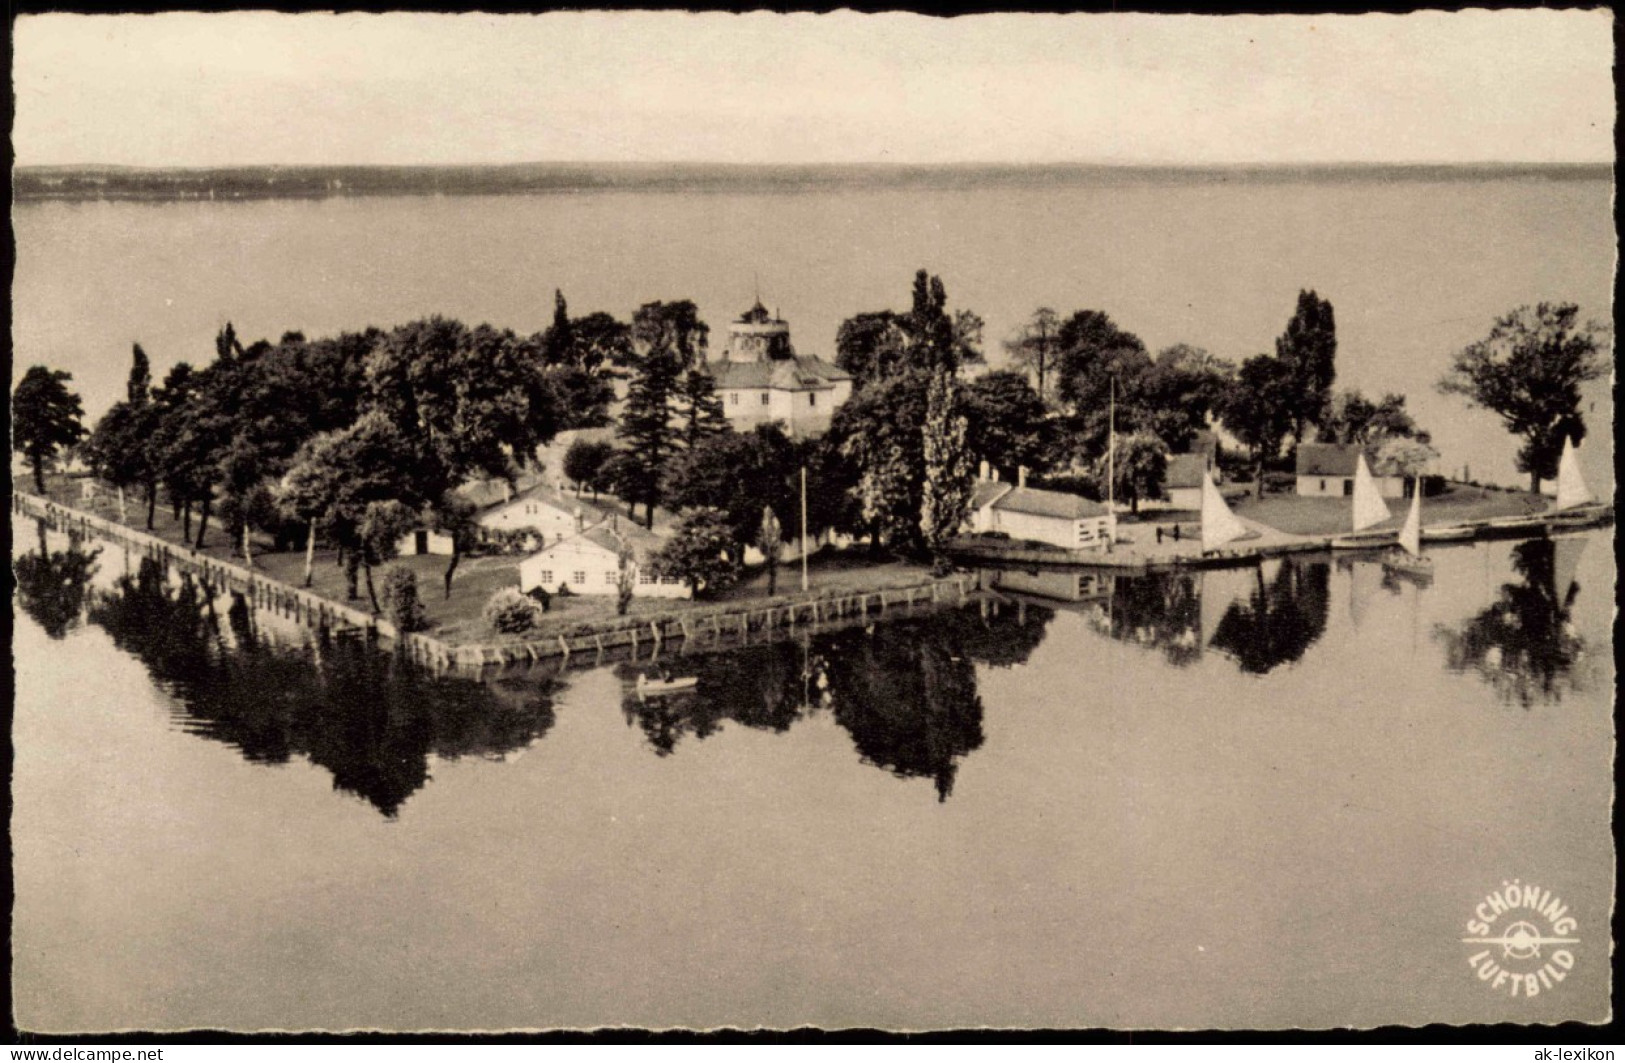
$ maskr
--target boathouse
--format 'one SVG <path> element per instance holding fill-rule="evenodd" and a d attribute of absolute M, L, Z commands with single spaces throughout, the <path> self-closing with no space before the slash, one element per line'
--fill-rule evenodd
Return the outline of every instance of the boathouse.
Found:
<path fill-rule="evenodd" d="M 553 594 L 563 585 L 573 594 L 616 596 L 619 588 L 621 555 L 628 555 L 634 582 L 634 597 L 690 598 L 690 588 L 679 579 L 655 577 L 649 567 L 649 557 L 665 543 L 663 539 L 635 524 L 617 517 L 551 544 L 524 559 L 519 566 L 520 588 L 524 593 L 540 587 Z"/>
<path fill-rule="evenodd" d="M 1363 449 L 1353 445 L 1306 443 L 1298 446 L 1296 462 L 1296 494 L 1305 497 L 1330 497 L 1353 496 L 1356 465 Z M 1406 478 L 1398 475 L 1373 475 L 1381 496 L 1385 498 L 1403 498 L 1406 493 Z M 1375 467 L 1375 451 L 1365 450 L 1367 465 Z"/>
<path fill-rule="evenodd" d="M 1015 485 L 999 481 L 983 462 L 981 476 L 974 485 L 966 523 L 969 530 L 980 533 L 999 532 L 1014 540 L 1036 541 L 1067 549 L 1107 549 L 1115 534 L 1115 516 L 1103 505 L 1069 493 L 1030 488 L 1025 485 L 1025 469 Z"/>

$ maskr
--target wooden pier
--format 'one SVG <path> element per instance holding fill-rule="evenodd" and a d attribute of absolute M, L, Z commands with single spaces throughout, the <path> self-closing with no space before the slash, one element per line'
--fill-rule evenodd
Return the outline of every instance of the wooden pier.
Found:
<path fill-rule="evenodd" d="M 43 522 L 59 532 L 113 541 L 156 561 L 166 569 L 192 573 L 211 592 L 226 589 L 242 594 L 249 603 L 316 630 L 359 632 L 396 648 L 417 663 L 437 671 L 478 675 L 490 670 L 557 659 L 561 667 L 592 666 L 609 656 L 651 659 L 687 644 L 749 644 L 920 610 L 966 603 L 981 592 L 979 575 L 965 572 L 944 580 L 926 578 L 912 584 L 861 591 L 830 591 L 694 606 L 656 615 L 628 616 L 542 628 L 528 639 L 474 644 L 452 644 L 423 633 L 400 633 L 390 620 L 159 538 L 149 533 L 18 491 L 13 498 L 13 512 Z"/>
<path fill-rule="evenodd" d="M 1333 549 L 1333 541 L 1345 537 L 1347 533 L 1287 536 L 1267 543 L 1249 544 L 1244 540 L 1213 551 L 1147 555 L 1135 552 L 1131 544 L 1115 553 L 1054 547 L 1047 548 L 995 541 L 962 539 L 949 544 L 948 553 L 958 563 L 972 565 L 1038 565 L 1148 573 L 1250 565 L 1271 558 L 1300 553 L 1323 552 Z M 1460 542 L 1516 537 L 1532 537 L 1605 526 L 1614 522 L 1613 506 L 1600 506 L 1581 514 L 1538 514 L 1513 524 L 1502 518 L 1463 520 L 1450 526 L 1472 529 L 1472 535 Z"/>

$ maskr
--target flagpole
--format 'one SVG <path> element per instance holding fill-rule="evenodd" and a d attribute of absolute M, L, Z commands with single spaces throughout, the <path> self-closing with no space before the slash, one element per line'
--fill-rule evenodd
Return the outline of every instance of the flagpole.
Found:
<path fill-rule="evenodd" d="M 1109 429 L 1108 454 L 1108 530 L 1107 553 L 1112 552 L 1115 538 L 1114 524 L 1115 504 L 1115 373 L 1110 379 Z"/>

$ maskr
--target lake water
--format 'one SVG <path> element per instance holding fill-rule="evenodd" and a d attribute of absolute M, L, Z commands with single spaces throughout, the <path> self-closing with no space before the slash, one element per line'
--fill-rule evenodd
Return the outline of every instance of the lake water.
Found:
<path fill-rule="evenodd" d="M 689 698 L 640 703 L 629 665 L 510 674 L 488 684 L 426 676 L 354 643 L 317 644 L 244 607 L 213 601 L 105 546 L 88 568 L 53 534 L 43 563 L 33 524 L 17 523 L 13 984 L 17 1023 L 25 1029 L 710 1027 L 724 1025 L 1267 1027 L 1604 1019 L 1608 1010 L 1612 896 L 1612 533 L 1436 548 L 1430 585 L 1394 578 L 1372 560 L 1309 556 L 1199 575 L 1098 579 L 1046 572 L 987 574 L 998 599 L 967 608 L 775 644 L 672 656 L 671 669 L 700 681 Z M 1465 926 L 1487 893 L 1515 880 L 1552 890 L 1577 919 L 1572 970 L 1531 1000 L 1477 978 Z"/>
<path fill-rule="evenodd" d="M 1036 306 L 1102 309 L 1154 349 L 1185 341 L 1235 360 L 1273 349 L 1303 287 L 1316 289 L 1335 304 L 1340 385 L 1404 393 L 1443 454 L 1444 468 L 1494 482 L 1524 483 L 1511 464 L 1516 445 L 1493 416 L 1433 390 L 1454 351 L 1487 333 L 1495 317 L 1527 302 L 1573 301 L 1590 317 L 1609 319 L 1615 254 L 1610 181 L 1529 179 L 1417 180 L 1336 174 L 1318 180 L 1058 180 L 1050 184 L 707 193 L 627 192 L 501 197 L 404 197 L 222 203 L 29 203 L 12 208 L 18 260 L 13 292 L 14 375 L 40 361 L 73 372 L 93 416 L 121 395 L 133 340 L 146 346 L 158 376 L 176 361 L 212 359 L 214 334 L 229 318 L 244 339 L 392 325 L 435 313 L 532 332 L 547 326 L 560 287 L 577 315 L 602 308 L 624 318 L 646 300 L 693 298 L 716 335 L 753 301 L 758 278 L 763 299 L 788 319 L 801 350 L 831 355 L 839 321 L 859 311 L 906 307 L 913 271 L 924 267 L 943 276 L 952 306 L 979 311 L 994 355 Z M 1588 390 L 1584 412 L 1593 430 L 1581 457 L 1589 480 L 1601 491 L 1612 484 L 1611 401 L 1606 380 Z"/>

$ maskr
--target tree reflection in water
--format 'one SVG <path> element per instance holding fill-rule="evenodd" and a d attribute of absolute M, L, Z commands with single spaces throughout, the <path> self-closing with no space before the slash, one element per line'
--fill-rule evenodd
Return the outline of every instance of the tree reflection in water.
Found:
<path fill-rule="evenodd" d="M 1257 570 L 1256 585 L 1245 601 L 1234 602 L 1219 621 L 1209 645 L 1233 657 L 1243 672 L 1261 675 L 1298 660 L 1325 633 L 1329 609 L 1329 566 L 1324 562 L 1283 559 L 1274 578 L 1266 582 L 1262 566 Z"/>
<path fill-rule="evenodd" d="M 45 521 L 38 521 L 39 549 L 16 558 L 13 565 L 17 601 L 24 611 L 39 624 L 51 639 L 61 639 L 80 622 L 91 578 L 95 571 L 99 550 L 84 551 L 74 539 L 66 551 L 52 552 L 47 546 Z"/>
<path fill-rule="evenodd" d="M 1092 614 L 1093 626 L 1113 639 L 1158 648 L 1172 665 L 1184 667 L 1200 659 L 1202 654 L 1201 635 L 1201 590 L 1198 577 L 1188 573 L 1117 575 L 1111 578 L 1111 590 L 1101 611 Z"/>
<path fill-rule="evenodd" d="M 435 676 L 407 661 L 353 638 L 326 639 L 317 648 L 280 646 L 258 632 L 251 609 L 237 597 L 227 611 L 230 645 L 223 636 L 211 600 L 188 576 L 173 587 L 156 562 L 144 558 L 135 578 L 122 577 L 111 591 L 94 595 L 88 618 L 108 631 L 116 645 L 140 659 L 158 683 L 180 703 L 179 717 L 188 731 L 234 746 L 249 761 L 276 765 L 300 754 L 331 772 L 335 788 L 361 796 L 390 819 L 429 780 L 428 757 L 495 756 L 526 747 L 553 726 L 552 684 L 531 679 L 489 683 Z"/>
<path fill-rule="evenodd" d="M 671 755 L 684 733 L 703 740 L 730 720 L 748 727 L 781 732 L 802 718 L 827 710 L 850 735 L 863 760 L 902 778 L 932 778 L 941 801 L 951 793 L 959 758 L 982 745 L 982 705 L 977 692 L 975 664 L 1006 668 L 1025 662 L 1043 638 L 1054 611 L 1039 606 L 1003 607 L 987 602 L 983 607 L 830 632 L 803 639 L 683 658 L 679 670 L 699 680 L 692 692 L 643 698 L 632 688 L 622 704 L 628 722 L 639 726 L 658 755 Z"/>
<path fill-rule="evenodd" d="M 1448 666 L 1455 671 L 1476 670 L 1505 701 L 1518 703 L 1527 710 L 1538 702 L 1559 702 L 1566 688 L 1579 689 L 1573 671 L 1586 652 L 1586 642 L 1577 634 L 1570 615 L 1581 588 L 1565 571 L 1559 587 L 1560 551 L 1579 551 L 1585 540 L 1575 538 L 1558 540 L 1532 539 L 1514 546 L 1511 563 L 1523 582 L 1503 584 L 1494 603 L 1456 629 L 1442 624 L 1434 632 L 1444 648 Z"/>

